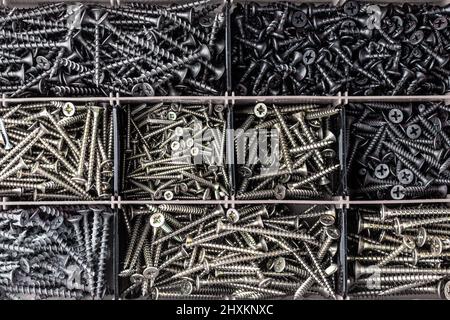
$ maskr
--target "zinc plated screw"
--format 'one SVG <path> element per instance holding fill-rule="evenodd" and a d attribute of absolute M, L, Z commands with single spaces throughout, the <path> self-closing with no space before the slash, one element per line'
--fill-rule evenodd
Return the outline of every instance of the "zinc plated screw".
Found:
<path fill-rule="evenodd" d="M 381 296 L 402 295 L 410 294 L 417 295 L 425 293 L 435 293 L 436 289 L 428 292 L 428 287 L 442 288 L 440 281 L 448 273 L 446 261 L 441 257 L 442 241 L 448 240 L 448 234 L 442 238 L 429 238 L 430 231 L 446 222 L 445 218 L 441 218 L 441 214 L 445 216 L 448 208 L 442 205 L 426 206 L 421 205 L 402 207 L 393 209 L 382 206 L 374 211 L 366 212 L 375 223 L 383 221 L 395 228 L 381 232 L 379 237 L 371 231 L 368 238 L 363 236 L 352 237 L 348 239 L 359 241 L 358 250 L 358 255 L 350 257 L 349 261 L 354 264 L 354 272 L 355 280 L 350 289 L 350 297 L 359 297 L 364 296 L 368 289 L 372 290 L 370 294 Z M 370 256 L 360 253 L 366 250 L 374 251 Z M 423 219 L 427 209 L 432 218 Z M 363 208 L 357 208 L 362 214 Z M 407 219 L 401 222 L 400 218 Z M 400 237 L 400 232 L 405 235 Z M 438 296 L 443 299 L 443 294 Z M 412 291 L 413 287 L 418 289 Z"/>
<path fill-rule="evenodd" d="M 162 296 L 165 298 L 185 297 L 198 298 L 205 294 L 217 297 L 232 294 L 238 298 L 242 289 L 249 291 L 253 295 L 263 294 L 271 296 L 292 296 L 297 286 L 293 283 L 266 278 L 275 272 L 269 272 L 261 262 L 272 257 L 277 258 L 293 256 L 295 261 L 289 260 L 289 270 L 297 270 L 299 274 L 312 275 L 314 267 L 310 267 L 293 246 L 294 240 L 277 235 L 264 235 L 264 241 L 253 246 L 248 243 L 242 232 L 223 232 L 215 234 L 216 224 L 224 216 L 223 209 L 219 215 L 205 221 L 199 216 L 190 222 L 185 210 L 181 210 L 182 204 L 175 209 L 182 214 L 177 217 L 188 235 L 185 243 L 178 243 L 169 239 L 161 242 L 159 236 L 148 235 L 145 241 L 149 241 L 150 248 L 154 247 L 165 260 L 148 268 L 151 275 L 151 282 L 146 282 L 139 270 L 131 280 L 140 285 L 127 289 L 126 293 L 135 297 L 141 294 L 145 294 L 149 291 L 161 290 L 166 291 L 178 290 L 178 294 Z M 234 224 L 246 226 L 255 225 L 261 225 L 260 215 L 241 222 L 242 218 L 249 217 L 261 211 L 262 206 L 247 206 L 230 211 L 235 213 Z M 274 210 L 269 210 L 276 220 L 282 217 L 282 211 Z M 184 285 L 185 277 L 189 277 L 195 280 L 196 285 Z M 320 277 L 313 275 L 319 284 L 320 289 L 324 284 Z M 218 210 L 214 207 L 209 207 L 207 216 Z M 202 221 L 199 228 L 191 227 L 193 221 L 195 225 L 198 220 Z M 331 246 L 328 241 L 320 242 L 325 248 Z M 297 259 L 301 260 L 302 268 L 296 269 L 298 264 Z M 139 256 L 143 255 L 147 262 L 145 250 L 140 252 Z M 310 248 L 312 252 L 316 252 L 317 244 Z M 134 219 L 139 219 L 143 214 L 136 214 Z M 330 250 L 325 250 L 324 255 L 328 257 Z M 168 205 L 161 205 L 161 208 L 169 209 Z M 323 292 L 335 290 L 330 287 Z M 310 271 L 302 271 L 304 267 Z M 276 273 L 280 277 L 283 273 Z M 310 290 L 307 295 L 313 294 Z M 152 254 L 159 255 L 156 251 Z M 131 274 L 127 272 L 124 276 Z"/>
<path fill-rule="evenodd" d="M 81 210 L 80 207 L 60 207 L 56 208 L 44 207 L 31 207 L 25 211 L 5 211 L 3 217 L 10 223 L 15 223 L 17 216 L 26 212 L 34 215 L 26 225 L 16 225 L 17 231 L 16 235 L 21 237 L 21 246 L 13 244 L 16 238 L 6 240 L 2 245 L 4 250 L 9 251 L 10 260 L 17 265 L 16 271 L 10 275 L 10 281 L 6 282 L 0 281 L 0 287 L 3 291 L 16 293 L 22 298 L 49 298 L 53 297 L 68 298 L 89 298 L 89 292 L 86 279 L 80 276 L 82 271 L 92 273 L 95 277 L 99 271 L 94 263 L 93 269 L 86 268 L 84 252 L 78 250 L 79 243 L 78 237 L 69 220 L 70 215 L 76 214 L 76 210 Z M 97 284 L 101 293 L 97 298 L 102 298 L 105 291 L 104 281 Z M 110 235 L 102 233 L 101 237 L 107 242 Z M 101 258 L 96 256 L 95 260 L 101 264 Z M 106 252 L 110 248 L 104 247 L 102 251 Z M 22 246 L 26 246 L 27 250 L 21 250 Z M 52 230 L 46 227 L 55 225 Z M 78 219 L 73 223 L 78 224 Z M 50 270 L 52 275 L 47 274 Z"/>

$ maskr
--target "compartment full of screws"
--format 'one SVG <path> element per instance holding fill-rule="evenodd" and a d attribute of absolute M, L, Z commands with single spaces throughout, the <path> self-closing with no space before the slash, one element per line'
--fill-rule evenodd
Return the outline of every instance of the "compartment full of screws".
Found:
<path fill-rule="evenodd" d="M 233 89 L 240 95 L 335 95 L 339 92 L 347 92 L 352 95 L 403 95 L 444 94 L 450 90 L 448 78 L 450 31 L 447 17 L 450 7 L 434 6 L 427 4 L 391 3 L 387 4 L 347 1 L 341 6 L 326 4 L 283 2 L 263 3 L 239 1 L 231 6 Z"/>
<path fill-rule="evenodd" d="M 411 298 L 450 299 L 449 263 L 450 251 L 450 209 L 447 204 L 405 205 L 395 207 L 388 206 L 368 206 L 352 207 L 348 213 L 349 218 L 348 251 L 348 262 L 351 275 L 350 281 L 349 298 L 354 299 L 393 299 L 398 296 Z"/>
<path fill-rule="evenodd" d="M 0 130 L 1 134 L 0 145 L 0 196 L 7 197 L 17 200 L 82 200 L 109 199 L 112 194 L 114 137 L 114 129 L 112 108 L 108 105 L 103 103 L 96 105 L 92 103 L 75 104 L 70 102 L 49 101 L 36 103 L 22 103 L 0 108 Z"/>
<path fill-rule="evenodd" d="M 341 277 L 338 265 L 340 231 L 337 226 L 340 222 L 340 211 L 332 207 L 277 206 L 248 205 L 225 209 L 222 205 L 208 206 L 162 204 L 158 206 L 126 206 L 119 217 L 124 230 L 121 236 L 126 239 L 126 246 L 121 247 L 121 297 L 126 299 L 142 297 L 148 299 L 193 299 L 197 300 L 233 298 L 240 299 L 270 299 L 339 298 Z"/>
<path fill-rule="evenodd" d="M 450 161 L 450 133 L 447 121 L 450 109 L 445 103 L 382 103 L 375 102 L 371 103 L 352 103 L 346 108 L 348 129 L 348 138 L 349 142 L 347 158 L 347 169 L 349 177 L 354 177 L 348 180 L 351 196 L 357 199 L 391 199 L 398 200 L 410 198 L 445 198 L 447 194 L 447 187 L 450 183 L 450 173 L 449 169 Z"/>
<path fill-rule="evenodd" d="M 37 299 L 101 299 L 111 297 L 113 280 L 112 267 L 113 255 L 112 251 L 111 230 L 113 213 L 108 208 L 99 206 L 86 207 L 82 206 L 60 207 L 27 207 L 0 211 L 0 299 L 24 300 Z"/>
<path fill-rule="evenodd" d="M 280 105 L 276 103 L 259 103 L 250 105 L 234 105 L 235 135 L 234 139 L 237 176 L 237 190 L 236 199 L 241 200 L 276 199 L 328 199 L 336 195 L 340 187 L 340 181 L 339 142 L 341 135 L 341 107 L 335 106 L 314 104 Z"/>
<path fill-rule="evenodd" d="M 124 152 L 122 171 L 123 181 L 123 197 L 130 200 L 220 200 L 230 195 L 230 181 L 225 152 L 227 141 L 228 119 L 228 108 L 222 103 L 168 103 L 129 105 L 123 107 L 124 119 L 124 124 L 128 129 L 123 138 Z"/>
<path fill-rule="evenodd" d="M 2 9 L 0 16 L 2 27 L 0 34 L 0 93 L 11 97 L 34 96 L 106 96 L 118 94 L 124 96 L 181 95 L 218 95 L 224 92 L 226 80 L 225 67 L 225 22 L 224 2 L 195 1 L 184 4 L 168 6 L 140 3 L 130 3 L 117 8 L 91 4 L 73 3 L 53 3 L 36 7 Z"/>

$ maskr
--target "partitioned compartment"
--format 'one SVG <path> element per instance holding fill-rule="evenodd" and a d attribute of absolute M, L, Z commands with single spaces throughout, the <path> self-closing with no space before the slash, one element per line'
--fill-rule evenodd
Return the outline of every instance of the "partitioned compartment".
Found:
<path fill-rule="evenodd" d="M 236 171 L 236 200 L 287 199 L 330 199 L 341 195 L 344 188 L 342 153 L 343 132 L 342 125 L 342 107 L 333 100 L 320 99 L 314 100 L 290 99 L 286 100 L 280 98 L 261 100 L 257 99 L 241 99 L 237 98 L 233 107 L 234 121 L 234 140 Z"/>
<path fill-rule="evenodd" d="M 450 60 L 448 52 L 450 35 L 446 13 L 449 8 L 427 3 L 407 3 L 394 1 L 389 3 L 348 1 L 343 1 L 339 6 L 330 1 L 316 1 L 305 3 L 298 1 L 285 2 L 255 1 L 233 1 L 231 13 L 233 88 L 237 95 L 267 96 L 272 95 L 335 95 L 339 92 L 347 92 L 354 96 L 443 94 L 449 91 L 448 73 L 446 69 Z"/>
<path fill-rule="evenodd" d="M 0 108 L 0 129 L 1 133 L 0 160 L 0 196 L 7 197 L 11 200 L 29 201 L 94 200 L 108 200 L 112 195 L 114 140 L 114 122 L 112 109 L 108 102 L 93 99 L 84 102 L 42 101 L 27 100 L 23 102 L 14 102 Z"/>
<path fill-rule="evenodd" d="M 124 299 L 193 299 L 197 300 L 233 298 L 240 299 L 309 299 L 340 298 L 343 294 L 345 274 L 340 267 L 346 249 L 341 249 L 342 210 L 332 206 L 278 205 L 240 205 L 235 208 L 227 208 L 221 205 L 179 205 L 170 203 L 158 205 L 125 205 L 120 214 L 120 268 L 119 277 L 120 297 Z"/>
<path fill-rule="evenodd" d="M 122 185 L 121 196 L 127 200 L 182 200 L 190 201 L 201 200 L 220 200 L 229 197 L 231 192 L 230 164 L 227 153 L 229 122 L 229 109 L 225 99 L 193 99 L 189 101 L 176 99 L 153 103 L 138 103 L 122 104 L 121 110 L 122 114 L 121 124 L 124 129 L 122 139 L 122 164 L 121 171 Z"/>
<path fill-rule="evenodd" d="M 401 205 L 351 205 L 348 211 L 348 258 L 349 280 L 349 299 L 450 299 L 450 283 L 448 279 L 450 272 L 449 264 L 450 244 L 450 209 L 447 203 L 436 203 L 429 204 L 415 204 L 405 203 Z"/>
<path fill-rule="evenodd" d="M 117 7 L 111 7 L 112 1 L 63 2 L 40 4 L 33 8 L 28 1 L 11 3 L 0 12 L 3 33 L 0 37 L 0 75 L 2 79 L 0 93 L 12 97 L 35 96 L 108 96 L 112 93 L 127 96 L 175 95 L 181 96 L 220 95 L 226 91 L 225 51 L 225 7 L 227 3 L 223 1 L 199 2 L 175 6 L 170 6 L 168 1 L 145 3 L 124 3 Z"/>
<path fill-rule="evenodd" d="M 412 198 L 446 198 L 448 193 L 447 188 L 450 182 L 450 174 L 448 167 L 450 160 L 450 135 L 447 120 L 450 109 L 443 101 L 435 101 L 431 99 L 417 102 L 353 102 L 345 107 L 347 123 L 347 164 L 349 193 L 352 199 L 391 199 L 398 200 Z"/>
<path fill-rule="evenodd" d="M 98 205 L 85 206 L 81 205 L 72 206 L 33 206 L 9 207 L 0 211 L 0 270 L 0 297 L 6 299 L 111 299 L 114 293 L 113 288 L 114 279 L 113 268 L 113 213 L 110 208 Z"/>

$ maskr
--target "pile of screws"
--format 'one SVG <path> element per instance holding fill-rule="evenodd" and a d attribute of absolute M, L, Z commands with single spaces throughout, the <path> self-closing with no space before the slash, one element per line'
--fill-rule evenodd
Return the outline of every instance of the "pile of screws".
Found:
<path fill-rule="evenodd" d="M 392 95 L 443 94 L 450 89 L 448 64 L 450 60 L 450 30 L 447 17 L 450 6 L 441 7 L 424 4 L 417 5 L 408 3 L 379 5 L 346 0 L 343 6 L 307 4 L 298 4 L 287 2 L 275 2 L 263 5 L 252 2 L 234 5 L 232 9 L 232 26 L 233 38 L 232 55 L 233 75 L 237 80 L 233 85 L 235 90 L 241 95 L 336 95 L 339 91 L 348 92 L 353 95 Z"/>
<path fill-rule="evenodd" d="M 122 216 L 128 237 L 128 246 L 123 258 L 120 276 L 130 280 L 129 285 L 122 293 L 122 298 L 179 299 L 218 299 L 229 298 L 244 299 L 301 298 L 321 296 L 335 299 L 339 296 L 335 289 L 337 267 L 335 260 L 340 234 L 339 230 L 334 226 L 338 219 L 335 209 L 314 206 L 304 210 L 297 209 L 293 210 L 279 206 L 257 206 L 251 205 L 225 210 L 221 205 L 213 207 L 164 204 L 158 206 L 132 207 L 125 210 Z"/>
<path fill-rule="evenodd" d="M 10 107 L 0 108 L 0 196 L 30 200 L 77 200 L 108 199 L 111 195 L 111 182 L 113 175 L 113 160 L 114 132 L 112 111 L 109 106 L 96 106 L 92 104 L 76 105 L 70 102 L 53 102 L 18 104 Z"/>
<path fill-rule="evenodd" d="M 170 7 L 142 4 L 128 4 L 119 8 L 113 8 L 94 5 L 56 3 L 32 8 L 19 9 L 15 8 L 2 10 L 0 17 L 2 28 L 0 35 L 0 93 L 13 97 L 28 96 L 108 96 L 112 93 L 127 96 L 175 95 L 218 95 L 224 90 L 225 78 L 224 21 L 223 4 L 210 5 L 208 0 L 200 0 Z"/>
<path fill-rule="evenodd" d="M 268 106 L 263 103 L 258 103 L 253 107 L 235 107 L 235 117 L 238 124 L 235 134 L 235 150 L 238 175 L 238 188 L 236 198 L 240 200 L 269 199 L 303 199 L 330 198 L 335 194 L 339 179 L 339 168 L 338 149 L 334 132 L 338 131 L 340 107 L 324 106 L 311 104 L 278 106 L 274 104 Z M 270 147 L 267 142 L 268 149 L 263 151 L 267 137 L 271 136 Z"/>
<path fill-rule="evenodd" d="M 353 264 L 354 276 L 350 290 L 350 297 L 362 299 L 389 298 L 395 296 L 429 296 L 450 300 L 450 266 L 449 262 L 450 252 L 450 209 L 446 205 L 437 205 L 424 205 L 413 207 L 389 208 L 360 207 L 355 210 L 358 215 L 357 234 L 349 234 L 349 262 Z"/>
<path fill-rule="evenodd" d="M 156 200 L 197 200 L 222 199 L 229 194 L 230 186 L 228 174 L 225 165 L 225 153 L 227 124 L 224 105 L 210 103 L 206 105 L 187 105 L 176 103 L 166 104 L 161 103 L 154 105 L 126 105 L 126 124 L 128 129 L 124 137 L 125 153 L 122 171 L 124 195 L 125 199 Z"/>
<path fill-rule="evenodd" d="M 349 130 L 349 150 L 347 158 L 347 168 L 350 177 L 355 177 L 349 180 L 351 191 L 357 198 L 384 199 L 389 198 L 395 199 L 433 197 L 442 198 L 447 196 L 447 187 L 450 183 L 450 127 L 447 120 L 450 108 L 442 103 L 398 104 L 374 103 L 350 104 L 347 109 Z"/>
<path fill-rule="evenodd" d="M 37 208 L 17 209 L 0 212 L 0 299 L 43 299 L 50 298 L 79 299 L 88 297 L 102 299 L 106 294 L 107 262 L 111 254 L 109 240 L 112 213 L 106 208 L 100 207 L 41 207 Z"/>

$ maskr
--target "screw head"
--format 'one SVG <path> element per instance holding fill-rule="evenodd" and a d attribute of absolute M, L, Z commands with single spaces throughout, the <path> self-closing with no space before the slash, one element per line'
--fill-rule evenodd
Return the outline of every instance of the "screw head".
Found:
<path fill-rule="evenodd" d="M 419 260 L 419 253 L 417 249 L 415 248 L 414 248 L 411 253 L 411 257 L 413 258 L 413 262 L 412 263 L 414 266 L 417 265 L 417 264 Z"/>
<path fill-rule="evenodd" d="M 172 151 L 176 151 L 180 149 L 180 142 L 178 141 L 173 141 L 171 144 L 171 149 Z"/>
<path fill-rule="evenodd" d="M 184 281 L 182 281 L 180 288 L 180 293 L 184 295 L 190 295 L 192 292 L 194 288 L 193 285 L 190 281 L 186 280 Z"/>
<path fill-rule="evenodd" d="M 307 74 L 307 70 L 304 64 L 303 63 L 299 63 L 296 68 L 296 72 L 294 74 L 295 78 L 299 81 L 301 81 L 305 78 Z"/>
<path fill-rule="evenodd" d="M 389 111 L 388 117 L 391 122 L 397 124 L 402 122 L 404 117 L 403 113 L 400 109 L 394 108 Z"/>
<path fill-rule="evenodd" d="M 427 232 L 425 228 L 424 227 L 420 227 L 418 230 L 418 232 L 416 238 L 416 243 L 419 248 L 424 246 L 427 240 Z"/>
<path fill-rule="evenodd" d="M 332 226 L 328 228 L 326 228 L 325 232 L 326 236 L 333 240 L 338 240 L 340 237 L 340 231 L 336 227 Z"/>
<path fill-rule="evenodd" d="M 238 96 L 243 96 L 247 95 L 247 93 L 248 91 L 246 86 L 242 84 L 238 84 L 235 90 Z"/>
<path fill-rule="evenodd" d="M 303 28 L 308 22 L 308 18 L 306 14 L 304 12 L 300 11 L 296 11 L 292 14 L 291 18 L 291 22 L 294 27 L 299 28 Z"/>
<path fill-rule="evenodd" d="M 315 51 L 313 49 L 310 49 L 306 50 L 303 56 L 303 63 L 306 65 L 312 65 L 316 60 L 317 55 Z"/>
<path fill-rule="evenodd" d="M 349 1 L 344 4 L 343 9 L 344 13 L 348 15 L 349 16 L 354 16 L 358 13 L 360 8 L 358 2 L 354 1 Z"/>
<path fill-rule="evenodd" d="M 64 222 L 64 217 L 60 216 L 58 216 L 50 222 L 50 229 L 55 230 L 62 226 Z"/>
<path fill-rule="evenodd" d="M 413 237 L 409 236 L 404 236 L 403 239 L 403 243 L 409 251 L 411 251 L 416 248 L 415 242 Z"/>
<path fill-rule="evenodd" d="M 168 190 L 166 191 L 165 191 L 163 196 L 165 197 L 163 198 L 167 201 L 171 201 L 173 199 L 174 195 L 172 191 Z"/>
<path fill-rule="evenodd" d="M 379 179 L 384 179 L 388 177 L 390 173 L 389 165 L 382 163 L 376 166 L 374 171 L 375 173 L 375 177 Z"/>
<path fill-rule="evenodd" d="M 400 183 L 404 185 L 408 185 L 412 183 L 414 179 L 414 173 L 409 169 L 405 168 L 398 172 L 397 177 Z"/>
<path fill-rule="evenodd" d="M 182 137 L 184 132 L 184 129 L 181 127 L 176 127 L 175 130 L 175 135 L 178 137 Z"/>
<path fill-rule="evenodd" d="M 78 224 L 82 218 L 82 216 L 80 215 L 72 215 L 71 217 L 67 219 L 68 222 L 74 224 Z"/>
<path fill-rule="evenodd" d="M 362 275 L 363 267 L 359 262 L 355 262 L 354 267 L 354 273 L 355 279 L 359 279 Z"/>
<path fill-rule="evenodd" d="M 280 184 L 279 184 L 275 187 L 274 192 L 275 190 L 275 197 L 277 200 L 281 200 L 285 198 L 286 196 L 286 187 Z"/>
<path fill-rule="evenodd" d="M 412 56 L 416 58 L 421 58 L 423 57 L 423 53 L 420 49 L 416 47 L 416 48 L 413 49 L 411 53 Z"/>
<path fill-rule="evenodd" d="M 159 272 L 158 268 L 150 266 L 143 270 L 143 276 L 147 279 L 155 279 L 157 276 Z"/>
<path fill-rule="evenodd" d="M 36 66 L 41 69 L 47 71 L 48 69 L 49 71 L 52 66 L 49 60 L 43 56 L 37 56 L 35 60 L 36 62 Z"/>
<path fill-rule="evenodd" d="M 212 26 L 213 22 L 213 20 L 211 16 L 202 16 L 199 20 L 199 25 L 205 28 L 210 28 Z"/>
<path fill-rule="evenodd" d="M 448 21 L 446 17 L 444 16 L 439 16 L 441 17 L 437 17 L 433 22 L 433 28 L 436 30 L 442 30 L 446 29 L 448 25 Z"/>
<path fill-rule="evenodd" d="M 167 119 L 170 120 L 175 121 L 177 119 L 177 115 L 176 112 L 173 111 L 169 111 L 167 114 Z"/>
<path fill-rule="evenodd" d="M 326 227 L 330 227 L 330 226 L 334 225 L 335 221 L 335 217 L 333 215 L 327 214 L 323 214 L 319 219 L 320 223 L 324 226 Z"/>
<path fill-rule="evenodd" d="M 263 118 L 267 115 L 268 109 L 266 105 L 267 104 L 261 103 L 257 103 L 254 108 L 254 112 L 255 116 L 259 118 Z"/>
<path fill-rule="evenodd" d="M 75 114 L 76 108 L 74 104 L 70 102 L 66 102 L 63 106 L 62 109 L 63 114 L 67 117 L 71 117 Z"/>
<path fill-rule="evenodd" d="M 136 273 L 130 276 L 130 281 L 133 283 L 142 283 L 145 279 L 143 275 L 141 274 Z"/>
<path fill-rule="evenodd" d="M 421 30 L 417 30 L 410 36 L 409 40 L 412 45 L 416 45 L 420 44 L 423 40 L 425 36 L 423 31 Z"/>
<path fill-rule="evenodd" d="M 279 273 L 283 272 L 286 266 L 286 262 L 285 258 L 281 257 L 277 257 L 273 262 L 273 268 L 275 272 Z"/>
<path fill-rule="evenodd" d="M 392 188 L 390 194 L 392 199 L 396 200 L 400 200 L 404 198 L 405 196 L 405 187 L 404 187 L 401 185 L 397 185 L 393 187 Z"/>
<path fill-rule="evenodd" d="M 187 148 L 192 148 L 194 145 L 194 140 L 193 138 L 190 138 L 186 139 L 186 140 L 185 144 Z"/>
<path fill-rule="evenodd" d="M 341 29 L 353 29 L 357 27 L 356 22 L 352 20 L 348 19 L 349 20 L 344 20 L 341 25 Z"/>
<path fill-rule="evenodd" d="M 226 215 L 227 218 L 230 222 L 235 223 L 239 221 L 239 216 L 240 218 L 239 212 L 235 209 L 233 208 L 231 208 L 227 210 Z"/>
<path fill-rule="evenodd" d="M 191 156 L 196 157 L 194 156 L 198 156 L 200 152 L 200 149 L 197 147 L 192 147 L 190 151 Z"/>
<path fill-rule="evenodd" d="M 443 245 L 442 240 L 438 237 L 432 237 L 431 240 L 430 244 L 430 248 L 432 253 L 438 255 L 442 253 L 443 249 Z"/>
<path fill-rule="evenodd" d="M 258 284 L 258 287 L 261 288 L 265 288 L 269 286 L 273 280 L 274 279 L 268 278 L 264 278 L 266 279 L 262 279 Z"/>
<path fill-rule="evenodd" d="M 158 228 L 162 226 L 165 222 L 165 218 L 163 214 L 161 213 L 154 213 L 150 218 L 150 225 L 155 228 Z"/>
<path fill-rule="evenodd" d="M 141 96 L 154 96 L 155 93 L 153 87 L 148 83 L 139 83 L 135 85 L 134 85 L 131 91 L 134 94 L 132 95 Z"/>
<path fill-rule="evenodd" d="M 411 124 L 413 125 L 409 125 L 406 130 L 407 137 L 414 140 L 419 138 L 421 136 L 422 132 L 422 131 L 421 127 L 417 124 Z"/>

